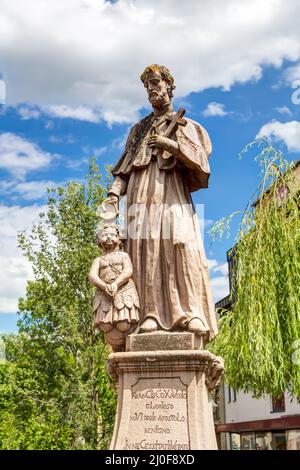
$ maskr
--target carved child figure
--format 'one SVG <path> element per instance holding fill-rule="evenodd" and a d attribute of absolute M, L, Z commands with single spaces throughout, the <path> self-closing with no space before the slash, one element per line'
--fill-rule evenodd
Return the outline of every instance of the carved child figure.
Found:
<path fill-rule="evenodd" d="M 129 255 L 118 248 L 120 248 L 119 227 L 115 224 L 106 224 L 97 230 L 96 235 L 96 240 L 99 247 L 102 247 L 103 254 L 94 260 L 89 275 L 89 280 L 91 284 L 97 287 L 96 293 L 94 298 L 93 307 L 94 316 L 93 323 L 95 329 L 99 328 L 105 333 L 107 342 L 112 346 L 114 350 L 120 350 L 124 349 L 125 341 L 126 336 L 134 331 L 138 325 L 140 304 L 139 299 L 134 282 L 131 278 L 133 269 Z"/>

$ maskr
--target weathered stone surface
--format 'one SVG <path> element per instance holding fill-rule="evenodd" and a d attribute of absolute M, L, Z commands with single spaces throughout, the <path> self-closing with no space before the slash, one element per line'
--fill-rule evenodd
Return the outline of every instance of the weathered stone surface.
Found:
<path fill-rule="evenodd" d="M 183 118 L 184 108 L 173 112 L 172 99 L 174 86 L 174 80 L 168 68 L 155 64 L 146 68 L 141 78 L 146 88 L 153 112 L 134 125 L 130 131 L 123 153 L 112 171 L 114 179 L 105 204 L 109 209 L 107 215 L 119 210 L 119 198 L 126 195 L 125 219 L 127 224 L 125 249 L 131 258 L 133 269 L 132 278 L 135 283 L 140 300 L 140 332 L 151 333 L 158 330 L 191 332 L 204 337 L 204 341 L 209 341 L 215 336 L 217 329 L 214 305 L 210 289 L 208 267 L 196 213 L 190 193 L 201 188 L 207 188 L 210 172 L 209 159 L 212 149 L 211 142 L 207 132 L 200 124 L 188 118 Z"/>
<path fill-rule="evenodd" d="M 137 382 L 131 386 L 131 401 L 128 431 L 125 442 L 125 448 L 130 449 L 148 447 L 164 448 L 172 443 L 175 449 L 189 449 L 190 439 L 189 441 L 187 398 L 187 385 L 183 383 L 179 377 L 173 377 L 155 378 L 150 377 L 146 378 L 139 378 Z"/>
<path fill-rule="evenodd" d="M 115 352 L 108 358 L 108 371 L 119 380 L 118 407 L 111 449 L 164 450 L 217 449 L 210 392 L 217 384 L 224 371 L 222 359 L 201 348 L 217 334 L 215 311 L 210 288 L 207 262 L 196 213 L 190 193 L 199 189 L 208 187 L 210 169 L 208 160 L 212 150 L 210 139 L 205 129 L 195 121 L 184 117 L 185 109 L 173 110 L 172 103 L 174 80 L 167 67 L 154 64 L 146 68 L 141 77 L 154 111 L 131 128 L 123 153 L 112 171 L 114 180 L 104 204 L 104 221 L 119 213 L 119 198 L 126 195 L 125 220 L 126 218 L 125 252 L 108 253 L 112 242 L 107 239 L 106 253 L 94 261 L 89 280 L 99 289 L 94 304 L 94 324 L 104 331 Z M 138 335 L 131 334 L 137 326 Z M 126 352 L 116 352 L 124 350 L 126 334 Z"/>
<path fill-rule="evenodd" d="M 161 331 L 149 334 L 146 333 L 142 334 L 132 334 L 127 337 L 126 342 L 126 351 L 146 351 L 183 350 L 199 349 L 202 345 L 202 338 L 191 333 L 179 333 L 175 332 L 171 334 Z"/>
<path fill-rule="evenodd" d="M 185 350 L 133 351 L 110 354 L 108 362 L 108 371 L 118 378 L 119 382 L 118 407 L 113 438 L 111 444 L 111 449 L 126 450 L 185 450 L 192 449 L 196 450 L 217 449 L 213 420 L 212 403 L 210 392 L 217 384 L 223 373 L 223 361 L 206 350 L 187 349 Z M 166 344 L 169 336 L 174 336 L 174 333 L 165 333 L 165 340 Z M 148 334 L 149 339 L 157 335 Z M 152 344 L 157 345 L 157 337 Z"/>
<path fill-rule="evenodd" d="M 106 340 L 112 347 L 114 351 L 124 351 L 125 347 L 126 336 L 134 331 L 138 325 L 139 317 L 139 299 L 134 282 L 131 278 L 132 270 L 132 263 L 127 253 L 120 251 L 120 237 L 119 228 L 116 224 L 106 223 L 98 227 L 96 234 L 97 245 L 102 248 L 102 255 L 98 257 L 93 261 L 89 274 L 89 282 L 97 288 L 93 303 L 93 325 L 94 329 L 101 329 L 105 334 Z"/>

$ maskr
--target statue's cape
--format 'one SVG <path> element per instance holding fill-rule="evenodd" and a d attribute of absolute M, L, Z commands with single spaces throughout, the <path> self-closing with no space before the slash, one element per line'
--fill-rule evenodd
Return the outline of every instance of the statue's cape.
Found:
<path fill-rule="evenodd" d="M 207 132 L 201 125 L 191 119 L 187 119 L 187 125 L 182 127 L 180 124 L 171 139 L 178 141 L 180 153 L 177 157 L 170 156 L 168 159 L 164 159 L 160 156 L 157 157 L 159 168 L 166 171 L 171 170 L 176 166 L 180 168 L 190 193 L 201 188 L 207 188 L 210 171 L 208 160 L 212 150 L 211 142 Z M 151 161 L 152 155 L 152 150 L 147 144 L 147 139 L 153 124 L 153 112 L 131 128 L 125 147 L 125 149 L 118 162 L 112 170 L 114 177 L 119 176 L 127 180 L 133 171 L 147 167 Z"/>

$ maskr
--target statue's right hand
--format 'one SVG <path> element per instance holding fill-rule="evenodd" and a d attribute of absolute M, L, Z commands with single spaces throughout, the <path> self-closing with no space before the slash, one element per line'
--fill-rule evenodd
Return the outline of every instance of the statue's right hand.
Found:
<path fill-rule="evenodd" d="M 113 204 L 114 204 L 118 205 L 119 201 L 119 197 L 116 195 L 111 193 L 105 201 L 110 202 Z"/>
<path fill-rule="evenodd" d="M 111 298 L 113 295 L 111 291 L 111 286 L 108 284 L 106 284 L 105 289 L 105 293 L 109 295 Z"/>
<path fill-rule="evenodd" d="M 118 215 L 119 211 L 119 197 L 113 194 L 109 194 L 109 195 L 102 203 L 98 210 L 98 214 L 102 219 L 111 220 L 115 219 Z"/>

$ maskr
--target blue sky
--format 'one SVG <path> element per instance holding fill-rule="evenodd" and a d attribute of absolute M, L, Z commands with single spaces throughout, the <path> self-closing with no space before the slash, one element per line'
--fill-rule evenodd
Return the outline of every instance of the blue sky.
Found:
<path fill-rule="evenodd" d="M 300 84 L 300 34 L 298 30 L 299 7 L 293 0 L 285 8 L 282 1 L 267 0 L 262 7 L 256 0 L 245 0 L 243 8 L 234 0 L 228 0 L 227 7 L 217 7 L 217 1 L 203 2 L 201 10 L 195 1 L 186 2 L 195 9 L 189 15 L 179 1 L 160 2 L 160 19 L 156 23 L 156 35 L 163 38 L 159 23 L 163 19 L 163 28 L 170 28 L 170 37 L 165 46 L 154 45 L 151 26 L 157 15 L 154 1 L 118 1 L 112 3 L 93 0 L 49 3 L 47 12 L 40 11 L 37 0 L 28 0 L 28 12 L 24 14 L 21 31 L 17 28 L 20 20 L 16 4 L 13 8 L 7 0 L 0 0 L 0 24 L 4 24 L 5 40 L 0 46 L 0 104 L 0 130 L 0 192 L 1 242 L 0 331 L 15 331 L 17 298 L 24 293 L 26 281 L 32 274 L 29 266 L 17 249 L 16 231 L 29 228 L 46 202 L 46 186 L 81 178 L 87 173 L 87 160 L 95 154 L 102 168 L 107 163 L 114 163 L 121 153 L 130 126 L 149 111 L 146 93 L 138 77 L 146 65 L 155 62 L 169 66 L 175 77 L 176 85 L 174 107 L 185 106 L 187 116 L 201 123 L 209 132 L 213 145 L 210 187 L 193 194 L 194 203 L 203 204 L 207 230 L 214 221 L 246 206 L 259 182 L 259 169 L 254 160 L 255 150 L 239 159 L 240 151 L 258 135 L 267 138 L 284 150 L 289 160 L 299 159 L 300 149 Z M 210 245 L 210 237 L 205 233 L 205 244 L 211 270 L 212 287 L 215 301 L 227 294 L 226 251 L 233 245 L 237 226 L 234 222 L 230 238 Z M 49 25 L 63 7 L 69 15 L 58 31 Z M 75 32 L 83 10 L 82 24 L 90 27 L 91 35 Z M 142 39 L 137 44 L 131 24 L 143 31 Z M 189 21 L 191 36 L 174 35 L 174 29 L 184 32 Z M 219 24 L 221 31 L 219 37 L 214 30 Z M 237 10 L 239 22 L 231 14 Z M 98 33 L 101 45 L 94 42 Z M 30 38 L 26 35 L 28 28 L 32 33 Z M 32 17 L 32 11 L 41 23 Z M 214 21 L 208 21 L 212 14 Z"/>

